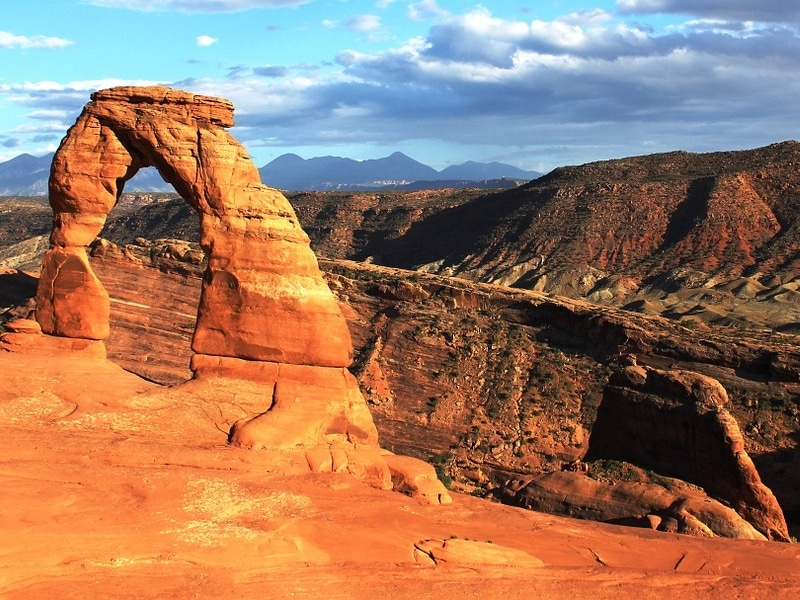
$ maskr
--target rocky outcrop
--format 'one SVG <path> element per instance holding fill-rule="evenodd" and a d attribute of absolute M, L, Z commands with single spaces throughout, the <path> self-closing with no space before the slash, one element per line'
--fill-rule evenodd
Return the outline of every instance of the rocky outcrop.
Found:
<path fill-rule="evenodd" d="M 36 317 L 46 335 L 102 341 L 109 333 L 109 296 L 88 262 L 87 248 L 96 238 L 129 179 L 142 167 L 153 166 L 200 215 L 200 244 L 207 258 L 192 344 L 192 368 L 199 382 L 223 378 L 248 381 L 264 390 L 264 410 L 235 422 L 228 441 L 249 448 L 303 449 L 313 471 L 348 471 L 379 487 L 391 488 L 391 476 L 378 446 L 376 428 L 354 377 L 346 370 L 354 355 L 349 331 L 338 304 L 322 276 L 308 239 L 284 195 L 260 183 L 259 173 L 242 146 L 225 129 L 233 125 L 233 105 L 228 101 L 160 87 L 121 87 L 96 92 L 62 142 L 53 159 L 49 188 L 54 217 L 50 249 L 44 257 L 37 294 Z"/>
<path fill-rule="evenodd" d="M 407 456 L 400 456 L 389 453 L 383 453 L 391 474 L 393 485 L 395 490 L 418 499 L 424 503 L 441 504 L 452 504 L 452 499 L 446 488 L 439 480 L 434 468 L 426 463 Z"/>
<path fill-rule="evenodd" d="M 37 301 L 37 317 L 47 334 L 102 339 L 108 335 L 108 297 L 87 262 L 85 248 L 95 239 L 127 182 L 141 167 L 154 166 L 200 215 L 201 244 L 208 257 L 193 344 L 196 353 L 331 367 L 347 367 L 352 357 L 349 333 L 333 296 L 322 279 L 308 240 L 283 194 L 261 184 L 256 168 L 243 148 L 225 129 L 233 124 L 233 106 L 227 101 L 158 87 L 142 88 L 123 87 L 96 92 L 54 156 L 49 195 L 54 214 L 52 248 L 44 260 Z"/>
<path fill-rule="evenodd" d="M 729 505 L 756 528 L 770 539 L 787 541 L 789 536 L 783 512 L 771 490 L 762 483 L 760 476 L 744 447 L 744 438 L 736 421 L 727 409 L 728 396 L 722 385 L 712 378 L 686 371 L 666 371 L 638 366 L 629 366 L 612 375 L 605 391 L 591 435 L 586 459 L 607 458 L 621 460 L 699 485 L 710 495 Z"/>
<path fill-rule="evenodd" d="M 626 158 L 559 168 L 519 188 L 477 199 L 439 211 L 408 228 L 408 232 L 382 245 L 380 257 L 392 266 L 421 266 L 439 273 L 447 271 L 472 279 L 581 296 L 604 286 L 604 280 L 613 274 L 634 278 L 640 284 L 676 268 L 687 267 L 707 274 L 703 283 L 738 277 L 747 271 L 761 275 L 792 269 L 799 224 L 795 198 L 800 181 L 794 166 L 800 154 L 800 143 L 787 142 L 753 150 L 702 154 L 678 152 Z"/>
<path fill-rule="evenodd" d="M 524 551 L 487 542 L 453 538 L 446 540 L 432 538 L 423 540 L 414 544 L 413 556 L 417 563 L 424 565 L 455 567 L 463 567 L 497 566 L 527 569 L 543 567 L 544 563 L 539 559 Z"/>
<path fill-rule="evenodd" d="M 517 477 L 506 482 L 499 492 L 500 500 L 505 503 L 547 513 L 556 514 L 703 537 L 722 537 L 757 540 L 766 539 L 754 527 L 731 508 L 709 497 L 701 490 L 684 485 L 680 488 L 668 489 L 661 484 L 639 481 L 601 481 L 592 477 L 592 466 L 588 466 L 589 473 L 562 471 L 531 477 Z M 678 481 L 661 478 L 662 482 L 670 486 L 682 485 Z"/>

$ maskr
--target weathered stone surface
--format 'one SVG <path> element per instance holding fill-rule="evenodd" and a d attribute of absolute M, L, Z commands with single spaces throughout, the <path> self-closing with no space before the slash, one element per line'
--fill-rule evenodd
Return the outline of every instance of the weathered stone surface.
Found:
<path fill-rule="evenodd" d="M 227 441 L 249 449 L 297 450 L 304 452 L 310 470 L 318 472 L 348 472 L 378 488 L 392 489 L 392 476 L 379 448 L 377 431 L 354 376 L 347 369 L 353 354 L 350 334 L 338 303 L 323 278 L 307 237 L 284 195 L 261 184 L 258 171 L 241 145 L 224 130 L 233 125 L 233 106 L 227 101 L 159 87 L 123 87 L 95 92 L 54 156 L 49 189 L 54 218 L 50 252 L 45 255 L 37 293 L 36 317 L 44 333 L 63 338 L 101 340 L 109 334 L 109 297 L 88 263 L 87 245 L 100 254 L 120 254 L 107 244 L 92 244 L 128 180 L 142 167 L 153 166 L 200 215 L 200 243 L 207 259 L 192 342 L 194 386 L 207 384 L 223 390 L 229 382 L 255 400 L 241 410 L 247 415 L 234 422 Z M 168 244 L 165 251 L 183 260 L 186 250 Z M 426 481 L 425 493 L 437 482 Z M 188 261 L 199 263 L 199 257 L 191 256 Z"/>
<path fill-rule="evenodd" d="M 538 511 L 631 526 L 645 527 L 663 531 L 667 520 L 672 518 L 676 527 L 675 532 L 704 537 L 718 536 L 738 539 L 765 540 L 764 536 L 734 510 L 709 497 L 701 490 L 684 489 L 671 491 L 657 484 L 640 482 L 609 482 L 595 480 L 581 472 L 555 472 L 532 477 L 520 477 L 507 481 L 500 491 L 500 499 L 504 503 L 523 507 Z"/>
<path fill-rule="evenodd" d="M 66 353 L 75 357 L 81 357 L 90 361 L 97 360 L 105 360 L 107 356 L 106 348 L 103 341 L 80 338 L 72 338 L 52 336 L 37 334 L 8 331 L 0 334 L 0 350 L 38 356 L 60 361 Z"/>
<path fill-rule="evenodd" d="M 390 470 L 393 484 L 395 490 L 430 504 L 452 504 L 452 498 L 443 484 L 439 481 L 434 468 L 430 465 L 421 460 L 406 456 L 401 456 L 385 453 L 384 458 Z"/>
<path fill-rule="evenodd" d="M 5 323 L 4 327 L 7 331 L 15 333 L 36 334 L 41 334 L 42 332 L 41 327 L 38 322 L 32 319 L 18 318 Z"/>
<path fill-rule="evenodd" d="M 638 367 L 628 367 L 612 375 L 605 391 L 591 435 L 586 459 L 607 458 L 622 460 L 700 485 L 710 495 L 727 503 L 768 538 L 786 541 L 789 535 L 783 512 L 771 490 L 762 483 L 759 473 L 744 448 L 744 439 L 736 421 L 725 407 L 729 401 L 725 388 L 715 379 L 687 371 L 667 371 Z"/>
<path fill-rule="evenodd" d="M 544 563 L 539 559 L 523 551 L 494 544 L 490 542 L 482 542 L 470 540 L 454 539 L 443 540 L 439 539 L 425 539 L 414 544 L 414 554 L 416 562 L 452 567 L 490 565 L 523 568 L 535 568 L 542 567 Z"/>
<path fill-rule="evenodd" d="M 349 333 L 335 299 L 323 281 L 316 259 L 291 207 L 282 194 L 260 183 L 258 172 L 243 147 L 223 129 L 233 124 L 233 106 L 227 101 L 159 87 L 122 87 L 96 92 L 54 156 L 49 195 L 54 214 L 53 249 L 45 258 L 37 299 L 37 317 L 46 334 L 101 339 L 107 335 L 107 296 L 85 261 L 85 247 L 95 239 L 127 182 L 141 167 L 154 166 L 201 215 L 201 243 L 209 259 L 200 301 L 193 349 L 201 353 L 242 358 L 331 367 L 346 367 L 353 357 Z"/>
<path fill-rule="evenodd" d="M 64 247 L 56 245 L 45 256 L 42 267 L 37 294 L 36 317 L 44 332 L 56 336 L 102 340 L 108 336 L 110 304 L 109 297 L 105 289 L 94 274 L 88 261 L 85 248 L 81 246 Z"/>
<path fill-rule="evenodd" d="M 289 448 L 297 446 L 314 446 L 323 441 L 343 439 L 354 444 L 377 446 L 377 431 L 353 375 L 345 368 L 335 368 L 285 364 L 262 361 L 251 361 L 222 357 L 195 355 L 191 363 L 199 381 L 208 381 L 218 377 L 248 380 L 264 384 L 268 394 L 264 401 L 264 413 L 239 421 L 232 430 L 231 441 L 243 446 L 256 448 L 266 446 Z"/>
<path fill-rule="evenodd" d="M 195 354 L 191 360 L 196 382 L 219 388 L 219 379 L 242 381 L 250 387 L 259 386 L 263 391 L 263 401 L 258 412 L 239 419 L 233 424 L 228 438 L 230 443 L 254 450 L 286 450 L 299 449 L 304 452 L 310 470 L 314 472 L 348 472 L 379 489 L 392 489 L 392 477 L 378 445 L 378 433 L 355 378 L 346 368 L 320 367 Z"/>

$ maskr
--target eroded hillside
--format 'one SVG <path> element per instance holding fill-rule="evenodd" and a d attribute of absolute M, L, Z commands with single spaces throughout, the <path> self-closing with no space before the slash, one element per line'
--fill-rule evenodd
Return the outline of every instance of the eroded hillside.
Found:
<path fill-rule="evenodd" d="M 556 294 L 691 322 L 740 327 L 766 327 L 782 331 L 795 331 L 800 320 L 800 281 L 797 277 L 800 253 L 800 175 L 794 165 L 800 164 L 800 143 L 788 142 L 754 150 L 700 154 L 677 152 L 564 167 L 518 188 L 502 192 L 474 190 L 368 193 L 295 193 L 288 196 L 318 256 L 363 261 Z M 102 235 L 119 244 L 133 243 L 137 237 L 197 240 L 197 214 L 179 198 L 146 202 L 124 195 L 125 205 L 114 210 Z"/>
<path fill-rule="evenodd" d="M 618 447 L 587 459 L 598 411 L 604 401 L 613 406 L 609 376 L 634 361 L 639 367 L 715 378 L 728 391 L 724 409 L 732 414 L 761 479 L 775 494 L 795 534 L 800 506 L 797 445 L 800 427 L 800 352 L 795 335 L 692 328 L 664 319 L 533 292 L 345 261 L 321 261 L 330 285 L 341 301 L 358 351 L 353 369 L 370 404 L 384 447 L 433 462 L 455 489 L 559 513 L 610 521 L 645 513 L 669 522 L 671 504 L 683 500 L 705 508 L 711 501 L 703 490 L 715 482 L 682 473 L 662 455 L 655 464 L 625 456 Z M 107 343 L 110 355 L 125 368 L 162 384 L 188 379 L 189 346 L 202 269 L 195 245 L 171 241 L 123 248 L 105 243 L 95 245 L 93 265 L 112 296 L 112 334 Z M 715 530 L 748 537 L 749 526 L 718 503 L 705 523 L 725 522 Z M 692 443 L 700 452 L 720 452 L 720 439 L 706 433 L 699 416 L 686 424 L 697 432 Z M 622 482 L 635 491 L 612 501 L 605 494 L 623 492 Z M 656 396 L 672 397 L 675 391 L 655 390 Z M 555 494 L 563 499 L 555 504 L 549 499 Z"/>
<path fill-rule="evenodd" d="M 702 534 L 705 530 L 688 518 L 712 500 L 704 490 L 717 489 L 722 502 L 700 520 L 715 532 L 747 537 L 753 533 L 726 510 L 749 494 L 744 510 L 759 531 L 780 540 L 786 532 L 759 490 L 737 482 L 757 478 L 773 490 L 795 536 L 800 524 L 798 445 L 800 438 L 800 353 L 794 333 L 800 320 L 797 220 L 798 183 L 795 171 L 800 145 L 789 142 L 753 151 L 694 155 L 680 152 L 563 168 L 513 191 L 487 194 L 479 190 L 375 194 L 297 194 L 289 196 L 326 269 L 328 280 L 344 306 L 358 351 L 354 367 L 388 448 L 433 461 L 455 488 L 525 506 L 616 522 L 636 513 L 651 525 Z M 111 292 L 113 312 L 110 354 L 127 368 L 161 384 L 187 379 L 190 347 L 203 253 L 192 243 L 175 239 L 151 243 L 145 237 L 196 238 L 196 216 L 181 199 L 124 197 L 102 234 L 121 244 L 98 243 L 92 248 L 97 271 Z M 683 444 L 682 430 L 690 431 L 694 460 L 735 455 L 739 446 L 753 458 L 756 476 L 746 470 L 718 478 L 698 468 L 686 470 L 661 449 L 635 456 L 606 441 L 600 454 L 589 452 L 600 406 L 618 406 L 603 422 L 624 422 L 626 413 L 656 414 L 661 445 Z M 18 303 L 14 316 L 28 311 L 33 284 L 25 274 L 6 274 L 3 306 Z M 7 265 L 32 267 L 44 239 L 22 241 L 25 262 Z M 703 394 L 704 376 L 720 382 L 725 389 L 710 405 Z M 22 204 L 14 222 L 26 223 Z M 44 218 L 39 205 L 30 223 Z M 392 264 L 416 271 L 377 267 Z"/>

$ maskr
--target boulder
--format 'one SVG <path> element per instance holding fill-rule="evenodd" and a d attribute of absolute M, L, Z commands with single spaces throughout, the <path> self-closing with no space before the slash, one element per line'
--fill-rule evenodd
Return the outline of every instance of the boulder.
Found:
<path fill-rule="evenodd" d="M 452 498 L 443 484 L 439 481 L 434 467 L 423 461 L 407 456 L 400 456 L 389 453 L 384 453 L 384 458 L 390 471 L 393 484 L 395 490 L 418 499 L 423 503 L 434 504 L 452 504 Z"/>
<path fill-rule="evenodd" d="M 671 490 L 653 482 L 625 481 L 612 482 L 596 480 L 583 472 L 562 471 L 533 476 L 512 478 L 500 488 L 499 497 L 503 503 L 548 513 L 666 531 L 669 524 L 674 524 L 675 532 L 703 537 L 723 537 L 764 541 L 764 536 L 734 510 L 711 498 L 701 490 L 684 485 Z"/>

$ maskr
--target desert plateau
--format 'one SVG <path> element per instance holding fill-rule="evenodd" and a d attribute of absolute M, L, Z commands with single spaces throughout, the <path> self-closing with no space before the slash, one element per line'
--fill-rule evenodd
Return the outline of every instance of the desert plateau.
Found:
<path fill-rule="evenodd" d="M 675 152 L 562 167 L 523 185 L 497 191 L 476 188 L 403 191 L 325 192 L 277 190 L 263 184 L 245 148 L 229 134 L 234 106 L 227 100 L 156 86 L 122 86 L 95 92 L 53 157 L 47 197 L 0 197 L 0 434 L 2 454 L 0 597 L 11 600 L 100 598 L 519 599 L 796 598 L 800 592 L 800 195 L 800 142 L 787 141 L 752 150 L 698 154 Z M 146 167 L 155 167 L 175 194 L 126 192 L 125 183 Z"/>

